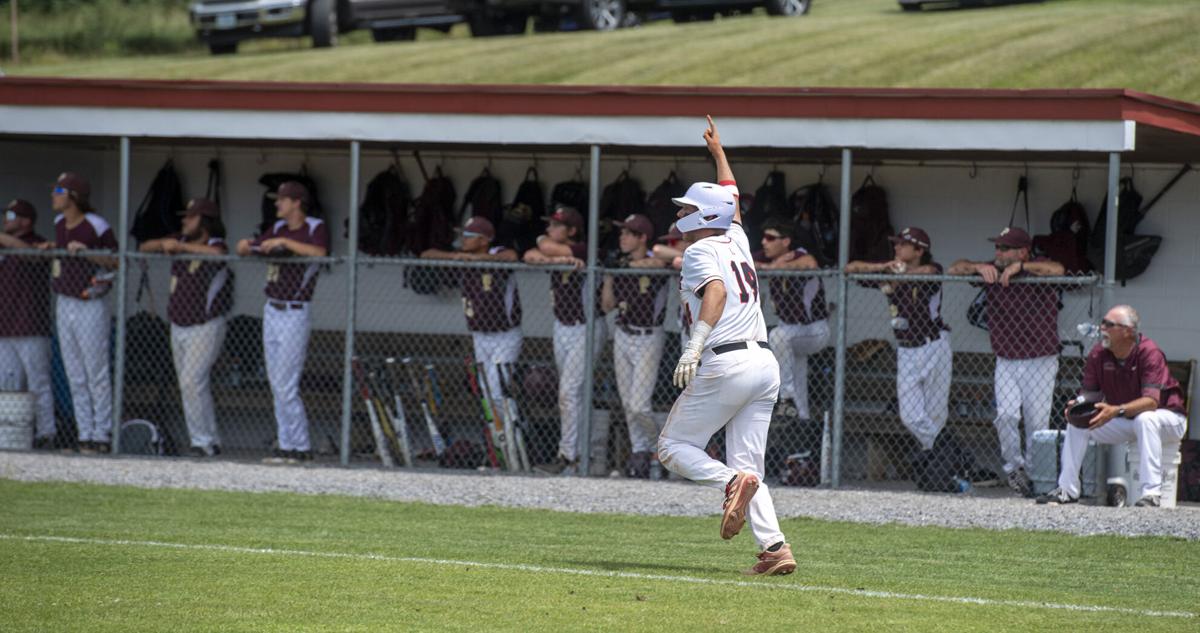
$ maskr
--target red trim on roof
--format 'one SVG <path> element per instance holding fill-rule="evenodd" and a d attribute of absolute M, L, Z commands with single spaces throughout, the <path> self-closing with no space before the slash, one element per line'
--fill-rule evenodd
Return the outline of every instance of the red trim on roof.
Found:
<path fill-rule="evenodd" d="M 1200 135 L 1200 105 L 1119 89 L 1033 90 L 904 89 L 900 88 L 790 88 L 621 86 L 370 84 L 134 80 L 98 80 L 8 77 L 0 79 L 0 104 L 10 105 L 348 112 L 577 116 L 713 116 L 866 119 L 1003 120 L 1130 120 L 1193 135 Z"/>

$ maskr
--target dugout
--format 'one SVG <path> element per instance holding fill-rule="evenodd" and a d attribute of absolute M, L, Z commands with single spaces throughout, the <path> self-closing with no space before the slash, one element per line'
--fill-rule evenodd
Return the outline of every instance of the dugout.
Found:
<path fill-rule="evenodd" d="M 484 166 L 505 183 L 509 198 L 531 164 L 549 186 L 579 172 L 596 190 L 628 169 L 650 190 L 673 169 L 683 181 L 712 178 L 700 137 L 704 113 L 716 117 L 742 189 L 755 189 L 772 169 L 786 173 L 790 189 L 821 178 L 840 194 L 840 209 L 868 173 L 888 189 L 893 225 L 921 225 L 932 233 L 938 258 L 945 263 L 987 252 L 985 238 L 1008 221 L 1016 179 L 1028 174 L 1032 233 L 1046 232 L 1050 213 L 1076 189 L 1094 222 L 1105 194 L 1116 190 L 1118 177 L 1132 175 L 1143 194 L 1152 195 L 1184 164 L 1200 160 L 1200 106 L 1125 90 L 991 90 L 389 85 L 0 78 L 0 197 L 26 197 L 39 205 L 41 233 L 50 229 L 47 190 L 57 174 L 69 168 L 91 178 L 94 199 L 115 227 L 124 226 L 160 165 L 173 158 L 189 196 L 203 193 L 208 159 L 220 157 L 225 171 L 224 206 L 231 238 L 249 235 L 258 221 L 259 174 L 305 167 L 319 184 L 338 259 L 354 257 L 342 230 L 366 180 L 396 157 L 413 183 L 421 177 L 411 154 L 414 149 L 456 181 L 460 194 Z M 1159 201 L 1138 231 L 1166 237 L 1147 273 L 1123 286 L 1109 282 L 1103 303 L 1135 304 L 1148 330 L 1173 359 L 1200 357 L 1200 331 L 1191 315 L 1200 309 L 1198 242 L 1200 238 L 1200 175 L 1191 174 Z M 389 328 L 385 274 L 367 267 L 352 284 L 320 283 L 313 329 L 342 330 L 351 304 L 362 332 Z M 458 303 L 445 297 L 405 296 L 403 302 L 423 311 L 414 331 L 442 335 L 462 319 Z M 237 285 L 236 309 L 252 314 L 261 308 L 260 281 L 242 274 Z M 532 291 L 523 297 L 526 315 L 549 311 Z M 545 336 L 550 320 L 529 321 L 527 336 Z M 947 315 L 961 331 L 962 315 Z M 359 296 L 347 302 L 350 284 Z"/>

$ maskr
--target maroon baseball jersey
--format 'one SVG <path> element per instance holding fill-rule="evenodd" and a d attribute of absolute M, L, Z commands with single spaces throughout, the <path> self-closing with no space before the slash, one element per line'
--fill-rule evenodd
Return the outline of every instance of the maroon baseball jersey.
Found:
<path fill-rule="evenodd" d="M 171 264 L 170 297 L 167 310 L 167 316 L 171 323 L 180 326 L 192 326 L 202 324 L 227 313 L 232 304 L 232 286 L 229 269 L 224 262 L 205 260 L 189 260 L 177 259 Z M 228 249 L 222 238 L 209 238 L 207 245 L 219 248 L 223 255 Z"/>
<path fill-rule="evenodd" d="M 0 249 L 0 288 L 4 289 L 6 306 L 0 313 L 0 337 L 47 337 L 51 332 L 49 310 L 49 287 L 50 259 L 44 258 L 5 255 Z M 18 238 L 31 246 L 46 241 L 43 237 L 32 232 Z"/>
<path fill-rule="evenodd" d="M 998 357 L 1008 359 L 1026 359 L 1057 355 L 1059 351 L 1058 319 L 1059 303 L 1058 290 L 1053 286 L 1045 284 L 1014 284 L 1002 287 L 998 282 L 986 285 L 988 327 L 992 349 Z M 1029 273 L 1020 273 L 1013 278 L 1029 277 Z M 1043 258 L 1035 261 L 1048 261 Z"/>
<path fill-rule="evenodd" d="M 768 285 L 773 305 L 777 316 L 782 323 L 807 325 L 825 319 L 828 315 L 822 281 L 817 277 L 770 277 Z M 755 261 L 765 263 L 771 261 L 762 250 L 754 253 Z M 796 259 L 809 254 L 804 248 L 797 248 L 793 250 Z"/>
<path fill-rule="evenodd" d="M 89 249 L 118 249 L 118 244 L 109 224 L 97 214 L 87 213 L 80 223 L 68 229 L 65 216 L 60 214 L 55 219 L 55 242 L 57 248 L 66 248 L 69 243 L 77 241 L 85 245 Z M 81 298 L 84 291 L 90 287 L 93 277 L 101 268 L 84 257 L 63 257 L 54 260 L 51 264 L 51 289 L 58 294 L 74 298 Z"/>
<path fill-rule="evenodd" d="M 904 346 L 918 346 L 940 337 L 941 332 L 951 330 L 943 321 L 940 314 L 942 299 L 942 283 L 933 281 L 885 281 L 860 282 L 865 286 L 878 287 L 887 297 L 894 335 L 899 343 Z M 935 274 L 942 274 L 943 267 L 937 263 L 930 263 L 935 269 Z"/>
<path fill-rule="evenodd" d="M 521 322 L 521 309 L 516 278 L 509 269 L 463 269 L 460 274 L 464 309 L 468 330 L 473 332 L 490 333 L 507 331 L 519 326 Z M 496 254 L 505 250 L 504 246 L 496 246 L 489 249 L 489 254 Z"/>
<path fill-rule="evenodd" d="M 550 273 L 551 299 L 554 315 L 559 322 L 565 325 L 576 325 L 585 323 L 583 297 L 586 275 L 578 271 L 555 271 Z M 575 242 L 570 245 L 572 256 L 581 259 L 586 259 L 586 244 Z"/>
<path fill-rule="evenodd" d="M 272 300 L 288 302 L 306 302 L 311 301 L 316 286 L 319 264 L 313 263 L 282 264 L 270 263 L 267 270 L 267 282 L 264 290 L 267 297 Z M 295 230 L 290 229 L 285 220 L 278 220 L 269 231 L 255 239 L 252 244 L 255 248 L 268 239 L 280 237 L 325 248 L 328 254 L 330 241 L 327 225 L 321 219 L 306 217 L 304 225 Z M 269 256 L 271 253 L 261 253 Z"/>
<path fill-rule="evenodd" d="M 1128 357 L 1121 361 L 1109 350 L 1098 344 L 1090 351 L 1085 363 L 1082 391 L 1099 391 L 1103 393 L 1105 402 L 1111 405 L 1125 404 L 1142 397 L 1153 398 L 1158 404 L 1158 408 L 1165 408 L 1181 414 L 1185 413 L 1183 394 L 1180 384 L 1170 375 L 1164 352 L 1150 339 L 1142 334 L 1137 344 Z"/>
<path fill-rule="evenodd" d="M 618 312 L 615 323 L 619 326 L 642 328 L 661 326 L 664 321 L 667 298 L 667 275 L 656 275 L 619 274 L 613 276 L 612 290 L 618 306 Z"/>

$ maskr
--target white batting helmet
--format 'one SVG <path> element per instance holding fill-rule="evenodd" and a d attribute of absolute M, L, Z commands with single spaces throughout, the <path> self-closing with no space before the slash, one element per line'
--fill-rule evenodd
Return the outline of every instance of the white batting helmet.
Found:
<path fill-rule="evenodd" d="M 732 224 L 737 204 L 733 194 L 726 188 L 717 184 L 704 182 L 698 182 L 691 185 L 683 197 L 673 198 L 673 202 L 679 206 L 688 205 L 696 207 L 696 211 L 676 221 L 677 228 L 684 233 L 706 228 L 719 229 L 728 229 Z"/>

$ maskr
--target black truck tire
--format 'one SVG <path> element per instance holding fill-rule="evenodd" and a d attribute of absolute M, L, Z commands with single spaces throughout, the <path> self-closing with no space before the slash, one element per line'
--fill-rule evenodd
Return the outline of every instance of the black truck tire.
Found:
<path fill-rule="evenodd" d="M 338 17 L 336 0 L 312 0 L 309 4 L 309 26 L 314 48 L 323 48 L 336 46 L 338 34 Z"/>
<path fill-rule="evenodd" d="M 589 30 L 604 31 L 615 30 L 623 24 L 627 11 L 626 0 L 582 0 L 579 11 L 580 26 Z"/>
<path fill-rule="evenodd" d="M 811 0 L 766 0 L 765 5 L 767 13 L 774 16 L 799 16 L 807 14 L 811 8 Z"/>

